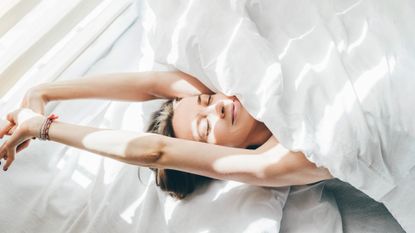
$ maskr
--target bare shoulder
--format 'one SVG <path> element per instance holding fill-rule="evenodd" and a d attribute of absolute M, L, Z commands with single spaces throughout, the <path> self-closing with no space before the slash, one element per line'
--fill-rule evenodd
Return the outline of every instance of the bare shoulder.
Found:
<path fill-rule="evenodd" d="M 154 84 L 152 90 L 152 94 L 158 97 L 167 98 L 184 97 L 197 95 L 204 94 L 209 94 L 213 93 L 212 91 L 196 78 L 186 73 L 179 71 L 169 71 L 167 72 L 155 72 L 154 79 Z"/>

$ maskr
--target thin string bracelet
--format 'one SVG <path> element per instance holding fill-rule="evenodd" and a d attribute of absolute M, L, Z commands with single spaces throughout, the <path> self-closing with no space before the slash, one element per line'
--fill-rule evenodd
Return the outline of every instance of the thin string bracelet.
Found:
<path fill-rule="evenodd" d="M 46 123 L 47 119 L 43 122 L 42 123 L 42 124 L 39 130 L 39 138 L 40 140 L 40 136 L 42 135 L 42 130 L 44 127 Z M 36 139 L 36 137 L 32 138 L 35 139 Z"/>
<path fill-rule="evenodd" d="M 51 124 L 54 120 L 58 119 L 59 116 L 53 113 L 49 115 L 42 125 L 41 129 L 40 127 L 39 139 L 42 140 L 50 140 L 49 133 L 49 129 Z"/>

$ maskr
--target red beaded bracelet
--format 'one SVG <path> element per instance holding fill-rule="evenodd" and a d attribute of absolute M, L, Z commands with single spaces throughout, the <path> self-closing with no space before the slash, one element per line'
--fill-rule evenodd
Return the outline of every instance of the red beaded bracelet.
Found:
<path fill-rule="evenodd" d="M 42 140 L 49 140 L 49 129 L 52 122 L 58 118 L 59 117 L 55 114 L 50 114 L 42 125 L 42 127 L 40 129 L 40 134 L 39 139 Z"/>

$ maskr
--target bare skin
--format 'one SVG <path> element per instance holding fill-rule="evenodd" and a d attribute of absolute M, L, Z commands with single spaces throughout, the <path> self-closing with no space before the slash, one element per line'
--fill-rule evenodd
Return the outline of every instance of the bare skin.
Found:
<path fill-rule="evenodd" d="M 212 127 L 211 136 L 201 140 L 196 140 L 185 135 L 180 138 L 172 138 L 160 135 L 117 130 L 93 128 L 56 121 L 52 124 L 49 133 L 50 139 L 56 142 L 86 150 L 127 163 L 141 166 L 174 169 L 207 176 L 218 179 L 238 181 L 256 185 L 269 186 L 281 186 L 311 183 L 322 180 L 332 178 L 327 169 L 316 166 L 305 158 L 304 153 L 288 151 L 273 137 L 262 123 L 249 118 L 249 114 L 245 116 L 248 123 L 253 124 L 242 132 L 237 122 L 241 123 L 246 110 L 239 109 L 233 122 L 229 120 L 233 113 L 229 109 L 233 97 L 217 96 L 216 102 L 204 105 L 194 105 L 194 114 L 189 114 L 191 123 L 195 117 L 207 117 L 216 125 Z M 212 95 L 213 93 L 196 79 L 182 72 L 150 72 L 146 73 L 135 73 L 92 76 L 77 80 L 64 81 L 42 85 L 32 89 L 27 93 L 23 102 L 32 102 L 8 114 L 7 119 L 10 123 L 0 130 L 0 137 L 9 134 L 9 138 L 0 149 L 0 159 L 7 159 L 3 168 L 8 169 L 14 160 L 17 147 L 34 137 L 38 137 L 39 130 L 45 119 L 43 115 L 42 100 L 44 105 L 51 101 L 81 98 L 91 98 L 112 99 L 130 101 L 143 101 L 160 98 L 192 98 L 205 94 Z M 244 149 L 245 145 L 258 143 L 263 145 L 255 150 Z M 228 130 L 241 133 L 241 137 L 225 137 Z M 207 126 L 207 120 L 204 125 L 200 125 L 195 129 L 203 132 Z M 176 112 L 180 117 L 180 103 L 185 108 L 185 102 L 179 103 L 176 107 Z M 227 105 L 227 116 L 219 106 Z M 93 86 L 93 90 L 87 88 Z"/>
<path fill-rule="evenodd" d="M 249 114 L 236 97 L 228 97 L 220 93 L 211 95 L 205 94 L 183 98 L 175 106 L 173 120 L 172 120 L 174 131 L 177 137 L 185 139 L 232 147 L 245 148 L 252 145 L 263 145 L 272 135 L 271 133 L 263 123 L 256 120 Z"/>

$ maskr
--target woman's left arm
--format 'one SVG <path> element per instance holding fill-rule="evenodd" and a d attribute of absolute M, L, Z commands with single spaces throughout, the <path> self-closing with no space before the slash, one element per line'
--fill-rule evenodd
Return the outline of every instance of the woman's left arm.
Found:
<path fill-rule="evenodd" d="M 302 152 L 292 152 L 287 150 L 279 144 L 271 145 L 264 149 L 254 150 L 235 148 L 175 138 L 155 134 L 134 132 L 119 130 L 106 130 L 69 124 L 57 121 L 53 123 L 49 132 L 51 140 L 71 146 L 90 151 L 122 162 L 145 167 L 154 167 L 179 170 L 223 180 L 232 180 L 262 186 L 281 186 L 307 184 L 331 178 L 330 174 L 326 169 L 317 167 L 306 158 Z"/>
<path fill-rule="evenodd" d="M 85 150 L 126 163 L 147 167 L 155 167 L 179 170 L 223 180 L 234 180 L 255 185 L 268 186 L 282 186 L 313 183 L 325 179 L 331 178 L 330 174 L 326 169 L 316 167 L 313 163 L 309 162 L 301 152 L 292 152 L 285 149 L 272 138 L 262 147 L 256 150 L 241 149 L 173 138 L 155 134 L 142 133 L 120 130 L 102 129 L 71 124 L 58 121 L 51 123 L 49 131 L 50 140 L 70 146 Z M 16 148 L 19 144 L 30 138 L 39 136 L 40 129 L 46 118 L 28 109 L 20 109 L 8 115 L 8 120 L 15 123 L 18 127 L 11 136 L 2 146 L 0 150 L 0 159 L 7 155 L 7 160 L 4 168 L 8 168 L 14 159 Z"/>
<path fill-rule="evenodd" d="M 299 152 L 293 152 L 288 150 L 278 143 L 275 137 L 271 137 L 265 144 L 256 150 L 252 150 L 228 147 L 199 142 L 176 139 L 163 136 L 159 154 L 161 155 L 155 164 L 161 168 L 168 168 L 197 174 L 223 180 L 233 180 L 254 185 L 275 187 L 282 186 L 308 184 L 324 180 L 333 178 L 327 169 L 322 167 L 318 167 L 307 159 L 303 153 Z"/>
<path fill-rule="evenodd" d="M 147 167 L 152 165 L 158 160 L 160 148 L 160 144 L 159 135 L 120 130 L 107 129 L 103 129 L 72 124 L 56 120 L 50 125 L 49 132 L 49 140 L 92 152 L 107 157 L 123 162 Z M 34 112 L 30 109 L 25 108 L 21 108 L 8 114 L 7 119 L 10 125 L 15 125 L 15 129 L 8 139 L 3 144 L 0 148 L 0 159 L 7 160 L 2 170 L 7 170 L 14 160 L 17 151 L 20 144 L 34 137 L 39 137 L 42 126 L 47 118 L 40 114 Z M 0 131 L 0 139 L 5 135 L 9 126 L 5 125 Z"/>

